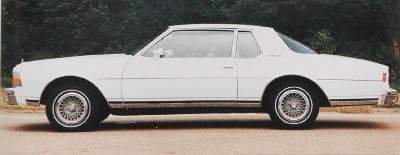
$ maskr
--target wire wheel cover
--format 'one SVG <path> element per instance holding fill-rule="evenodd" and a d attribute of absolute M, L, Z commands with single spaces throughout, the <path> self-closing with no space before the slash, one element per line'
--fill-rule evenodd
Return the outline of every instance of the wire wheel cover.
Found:
<path fill-rule="evenodd" d="M 62 124 L 69 125 L 76 125 L 84 121 L 88 114 L 89 110 L 87 99 L 82 95 L 76 92 L 69 92 L 64 94 L 60 97 L 57 100 L 54 107 L 55 109 L 55 113 L 57 118 Z"/>
<path fill-rule="evenodd" d="M 290 90 L 285 90 L 281 92 L 278 99 L 277 108 L 280 117 L 286 121 L 295 123 L 303 121 L 307 118 L 309 113 L 312 108 L 312 104 L 309 98 L 310 98 L 309 95 L 302 91 L 295 89 L 288 89 Z"/>

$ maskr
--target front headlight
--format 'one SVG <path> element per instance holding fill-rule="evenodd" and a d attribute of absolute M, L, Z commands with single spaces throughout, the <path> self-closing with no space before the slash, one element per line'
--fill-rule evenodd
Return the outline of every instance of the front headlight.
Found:
<path fill-rule="evenodd" d="M 14 87 L 19 86 L 21 86 L 20 74 L 17 72 L 13 72 L 12 86 Z"/>

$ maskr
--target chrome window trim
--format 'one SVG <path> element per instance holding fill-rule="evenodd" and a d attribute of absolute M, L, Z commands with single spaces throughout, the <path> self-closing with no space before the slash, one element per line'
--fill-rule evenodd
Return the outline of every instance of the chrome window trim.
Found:
<path fill-rule="evenodd" d="M 172 28 L 174 29 L 169 29 L 164 32 L 158 37 L 156 38 L 147 45 L 136 54 L 135 53 L 135 57 L 137 55 L 141 57 L 147 57 L 143 55 L 156 44 L 164 38 L 170 34 L 175 31 L 232 31 L 233 33 L 231 49 L 231 54 L 230 58 L 234 58 L 234 53 L 236 49 L 235 46 L 236 41 L 235 40 L 235 36 L 237 39 L 237 29 L 233 29 L 215 28 L 208 28 L 210 29 L 202 28 Z M 228 58 L 230 57 L 225 57 Z"/>

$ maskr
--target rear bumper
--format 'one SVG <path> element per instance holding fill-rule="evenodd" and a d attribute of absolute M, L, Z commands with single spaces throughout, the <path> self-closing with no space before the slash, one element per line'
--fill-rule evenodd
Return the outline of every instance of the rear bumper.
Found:
<path fill-rule="evenodd" d="M 389 91 L 385 98 L 384 103 L 385 104 L 393 104 L 397 103 L 399 96 L 398 97 L 398 92 L 396 90 L 392 90 L 390 91 Z"/>

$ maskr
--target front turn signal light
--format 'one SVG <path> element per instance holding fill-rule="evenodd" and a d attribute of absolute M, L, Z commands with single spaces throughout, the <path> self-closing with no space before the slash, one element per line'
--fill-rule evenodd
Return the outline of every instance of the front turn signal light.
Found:
<path fill-rule="evenodd" d="M 383 73 L 382 80 L 382 82 L 386 82 L 387 80 L 387 73 Z"/>
<path fill-rule="evenodd" d="M 13 72 L 13 76 L 12 83 L 13 87 L 20 86 L 21 86 L 20 74 L 16 72 Z"/>

